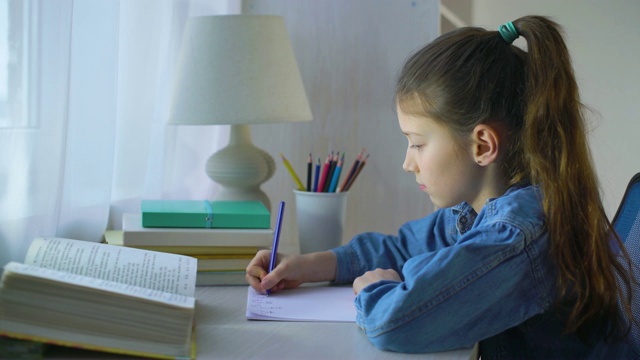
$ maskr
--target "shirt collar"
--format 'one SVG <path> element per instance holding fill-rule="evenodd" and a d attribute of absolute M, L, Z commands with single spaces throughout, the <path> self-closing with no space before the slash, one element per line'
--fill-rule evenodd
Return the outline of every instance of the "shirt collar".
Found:
<path fill-rule="evenodd" d="M 460 203 L 451 207 L 452 214 L 457 217 L 456 222 L 456 227 L 459 233 L 463 234 L 469 230 L 472 226 L 475 221 L 477 214 L 471 205 L 466 202 Z M 520 183 L 510 187 L 502 196 L 506 196 L 519 189 L 528 185 L 525 183 Z M 490 198 L 486 200 L 485 205 L 493 201 L 498 198 Z"/>

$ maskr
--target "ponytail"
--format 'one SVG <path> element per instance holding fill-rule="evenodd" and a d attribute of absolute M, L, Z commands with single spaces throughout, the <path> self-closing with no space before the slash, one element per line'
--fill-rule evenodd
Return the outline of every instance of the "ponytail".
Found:
<path fill-rule="evenodd" d="M 610 240 L 617 242 L 617 247 L 624 248 L 620 240 L 615 234 L 602 206 L 597 178 L 592 161 L 586 137 L 585 121 L 569 53 L 563 40 L 559 25 L 543 17 L 527 16 L 513 22 L 518 33 L 527 40 L 528 58 L 525 74 L 525 92 L 527 101 L 521 138 L 523 153 L 526 157 L 531 182 L 540 186 L 543 194 L 543 207 L 547 220 L 547 226 L 551 241 L 551 256 L 558 269 L 557 286 L 559 304 L 567 299 L 572 305 L 569 314 L 566 331 L 580 333 L 583 326 L 598 326 L 607 339 L 616 336 L 623 325 L 619 321 L 618 300 L 622 299 L 630 313 L 630 300 L 625 298 L 617 281 L 617 275 L 622 279 L 622 286 L 630 289 L 631 280 L 629 275 L 617 260 Z"/>

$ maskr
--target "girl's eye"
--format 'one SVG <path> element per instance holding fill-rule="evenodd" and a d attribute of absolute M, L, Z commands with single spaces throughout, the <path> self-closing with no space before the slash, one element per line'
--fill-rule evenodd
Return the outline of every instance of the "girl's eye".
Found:
<path fill-rule="evenodd" d="M 412 149 L 416 149 L 417 150 L 421 149 L 423 145 L 410 145 L 411 150 Z"/>

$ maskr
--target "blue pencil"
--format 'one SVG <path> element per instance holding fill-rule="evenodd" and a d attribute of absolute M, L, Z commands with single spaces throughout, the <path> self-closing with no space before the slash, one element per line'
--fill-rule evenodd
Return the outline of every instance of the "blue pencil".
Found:
<path fill-rule="evenodd" d="M 282 223 L 284 212 L 285 202 L 281 201 L 279 205 L 279 209 L 276 221 L 276 225 L 273 238 L 273 242 L 271 251 L 270 260 L 268 271 L 270 273 L 273 271 L 276 265 L 278 249 Z M 267 297 L 271 293 L 269 288 L 266 292 Z"/>
<path fill-rule="evenodd" d="M 329 187 L 329 192 L 335 192 L 339 179 L 343 165 L 344 161 L 344 154 L 343 152 L 342 156 L 338 162 L 336 167 L 334 171 L 330 186 Z"/>
<path fill-rule="evenodd" d="M 320 172 L 321 166 L 321 160 L 319 156 L 317 162 L 315 169 L 315 173 L 314 182 L 313 192 L 317 192 L 318 185 Z"/>

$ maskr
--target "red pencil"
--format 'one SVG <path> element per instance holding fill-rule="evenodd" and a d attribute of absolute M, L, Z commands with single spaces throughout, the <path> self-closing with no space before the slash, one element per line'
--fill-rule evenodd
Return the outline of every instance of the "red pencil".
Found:
<path fill-rule="evenodd" d="M 330 153 L 323 167 L 323 170 L 321 174 L 320 183 L 319 181 L 317 192 L 323 192 L 324 184 L 325 184 L 328 173 L 330 167 L 330 163 L 332 159 L 332 157 Z"/>

